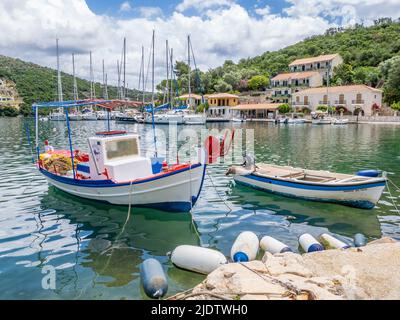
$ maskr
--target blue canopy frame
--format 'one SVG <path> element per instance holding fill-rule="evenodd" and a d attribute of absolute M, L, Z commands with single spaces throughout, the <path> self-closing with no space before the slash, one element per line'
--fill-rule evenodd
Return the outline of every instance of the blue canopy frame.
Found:
<path fill-rule="evenodd" d="M 32 107 L 35 117 L 35 146 L 37 154 L 37 160 L 40 161 L 39 135 L 38 125 L 39 123 L 39 109 L 58 109 L 63 108 L 65 113 L 68 132 L 68 136 L 70 153 L 72 166 L 73 174 L 74 179 L 76 179 L 76 175 L 74 163 L 74 159 L 72 143 L 70 123 L 69 119 L 68 110 L 71 108 L 96 105 L 101 107 L 107 109 L 107 121 L 108 131 L 110 131 L 110 113 L 111 107 L 106 106 L 107 103 L 112 103 L 112 100 L 72 100 L 74 101 L 53 102 L 49 102 L 33 103 Z"/>

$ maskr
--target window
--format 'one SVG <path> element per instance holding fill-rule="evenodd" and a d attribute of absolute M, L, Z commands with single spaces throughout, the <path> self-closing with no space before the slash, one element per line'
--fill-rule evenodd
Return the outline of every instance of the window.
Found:
<path fill-rule="evenodd" d="M 110 141 L 106 142 L 105 145 L 107 157 L 108 160 L 116 160 L 114 159 L 129 157 L 134 156 L 138 156 L 138 143 L 136 138 L 133 138 L 129 139 L 125 139 Z"/>

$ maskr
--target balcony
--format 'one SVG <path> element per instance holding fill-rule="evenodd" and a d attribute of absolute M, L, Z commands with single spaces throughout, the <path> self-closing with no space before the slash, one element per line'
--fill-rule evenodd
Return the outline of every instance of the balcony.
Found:
<path fill-rule="evenodd" d="M 309 106 L 310 104 L 310 102 L 304 102 L 298 101 L 300 102 L 293 102 L 293 104 L 292 102 L 293 106 Z"/>
<path fill-rule="evenodd" d="M 331 105 L 330 101 L 319 101 L 319 105 Z"/>
<path fill-rule="evenodd" d="M 365 104 L 365 100 L 352 100 L 352 105 L 364 105 Z"/>
<path fill-rule="evenodd" d="M 347 105 L 347 101 L 345 100 L 336 100 L 334 105 L 339 106 L 343 106 Z"/>

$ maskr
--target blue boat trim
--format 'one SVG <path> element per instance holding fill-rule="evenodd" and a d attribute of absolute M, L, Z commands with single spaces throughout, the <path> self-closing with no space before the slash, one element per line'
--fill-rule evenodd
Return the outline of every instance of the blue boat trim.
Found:
<path fill-rule="evenodd" d="M 307 200 L 311 201 L 329 203 L 333 203 L 340 204 L 352 207 L 364 209 L 372 209 L 375 207 L 375 203 L 369 202 L 371 201 L 361 200 L 350 200 L 342 201 L 334 199 L 325 199 L 306 197 L 294 196 L 294 195 L 281 192 L 278 192 L 263 188 L 254 185 L 249 183 L 247 183 L 240 181 L 235 181 L 239 184 L 258 190 L 269 193 L 287 197 L 290 198 Z"/>
<path fill-rule="evenodd" d="M 205 163 L 204 165 L 202 177 L 201 183 L 198 193 L 196 197 L 192 197 L 192 207 L 194 207 L 200 196 L 204 182 L 205 178 L 206 170 L 207 165 Z"/>
<path fill-rule="evenodd" d="M 82 187 L 96 188 L 113 187 L 129 186 L 131 184 L 130 182 L 122 183 L 116 183 L 111 180 L 81 180 L 59 176 L 49 172 L 49 171 L 39 168 L 40 172 L 53 180 L 66 184 Z M 137 185 L 150 182 L 164 178 L 184 172 L 190 170 L 190 168 L 188 167 L 168 173 L 159 176 L 132 182 L 132 185 Z M 193 170 L 203 165 L 200 163 L 192 166 L 191 168 Z"/>
<path fill-rule="evenodd" d="M 280 179 L 267 178 L 254 175 L 248 175 L 244 177 L 246 178 L 271 184 L 279 185 L 287 187 L 302 189 L 310 190 L 327 191 L 347 191 L 363 189 L 378 187 L 384 186 L 387 184 L 384 180 L 381 182 L 375 182 L 356 185 L 351 186 L 335 185 L 330 185 L 330 186 L 318 184 L 304 184 L 300 182 L 293 182 L 278 180 Z"/>

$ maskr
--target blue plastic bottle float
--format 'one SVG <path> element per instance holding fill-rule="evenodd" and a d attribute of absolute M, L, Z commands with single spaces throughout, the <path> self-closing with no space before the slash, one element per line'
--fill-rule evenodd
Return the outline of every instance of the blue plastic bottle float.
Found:
<path fill-rule="evenodd" d="M 261 239 L 260 243 L 260 247 L 266 252 L 273 254 L 283 253 L 288 252 L 292 252 L 292 250 L 285 244 L 276 239 L 269 236 L 266 236 Z"/>
<path fill-rule="evenodd" d="M 260 243 L 257 235 L 252 232 L 247 231 L 241 233 L 236 239 L 231 249 L 231 257 L 232 261 L 237 262 L 248 262 L 256 259 L 257 254 L 259 249 L 259 245 Z"/>
<path fill-rule="evenodd" d="M 144 291 L 149 298 L 156 299 L 162 298 L 166 294 L 168 290 L 168 283 L 163 269 L 159 261 L 151 258 L 146 260 L 141 264 L 140 271 L 141 279 Z"/>
<path fill-rule="evenodd" d="M 306 234 L 301 235 L 298 240 L 299 243 L 302 249 L 307 253 L 315 252 L 319 251 L 323 251 L 324 249 L 323 245 L 316 240 L 312 235 L 306 233 Z"/>

